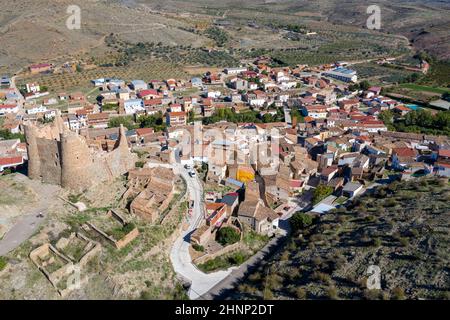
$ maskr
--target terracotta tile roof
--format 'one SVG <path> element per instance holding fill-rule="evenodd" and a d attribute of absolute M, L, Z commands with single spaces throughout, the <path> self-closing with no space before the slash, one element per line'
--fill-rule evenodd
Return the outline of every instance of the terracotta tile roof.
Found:
<path fill-rule="evenodd" d="M 399 157 L 412 157 L 416 156 L 416 152 L 414 149 L 408 148 L 395 148 L 392 150 L 393 154 L 395 154 Z"/>
<path fill-rule="evenodd" d="M 20 156 L 17 156 L 13 157 L 8 157 L 0 158 L 0 164 L 1 166 L 10 165 L 19 164 L 23 163 L 23 158 Z"/>
<path fill-rule="evenodd" d="M 186 112 L 169 112 L 169 116 L 174 117 L 186 116 Z"/>
<path fill-rule="evenodd" d="M 148 134 L 152 134 L 154 133 L 154 129 L 152 128 L 140 128 L 136 129 L 136 132 L 138 136 L 140 136 Z"/>
<path fill-rule="evenodd" d="M 5 105 L 0 105 L 0 109 L 11 109 L 16 108 L 16 105 L 8 104 L 3 104 Z"/>
<path fill-rule="evenodd" d="M 394 108 L 400 111 L 411 111 L 411 109 L 403 105 L 398 105 Z"/>
<path fill-rule="evenodd" d="M 321 175 L 326 176 L 327 176 L 335 172 L 338 168 L 335 166 L 329 166 L 331 167 L 324 168 L 321 173 Z"/>
<path fill-rule="evenodd" d="M 450 149 L 441 149 L 438 151 L 438 155 L 441 157 L 450 157 Z"/>

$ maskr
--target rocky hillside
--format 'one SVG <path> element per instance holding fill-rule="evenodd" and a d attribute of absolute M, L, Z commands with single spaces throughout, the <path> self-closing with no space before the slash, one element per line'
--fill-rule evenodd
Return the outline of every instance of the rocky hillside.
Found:
<path fill-rule="evenodd" d="M 292 236 L 283 248 L 269 261 L 247 277 L 238 287 L 239 293 L 233 298 L 253 299 L 446 299 L 450 297 L 449 239 L 450 203 L 450 187 L 448 179 L 429 178 L 407 182 L 395 182 L 388 186 L 382 186 L 369 195 L 362 196 L 354 201 L 345 208 L 341 208 L 320 217 L 316 217 L 308 227 L 307 220 L 302 220 L 306 226 L 293 232 Z M 381 270 L 381 290 L 367 290 L 368 267 L 376 264 Z"/>

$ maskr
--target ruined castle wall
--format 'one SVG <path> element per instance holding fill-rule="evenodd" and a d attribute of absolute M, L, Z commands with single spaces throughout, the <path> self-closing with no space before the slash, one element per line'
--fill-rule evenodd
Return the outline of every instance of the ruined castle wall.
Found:
<path fill-rule="evenodd" d="M 36 144 L 37 148 L 40 162 L 39 174 L 43 182 L 51 184 L 61 184 L 61 178 L 60 145 L 58 141 L 54 140 L 50 140 L 42 138 L 36 138 Z"/>
<path fill-rule="evenodd" d="M 88 147 L 81 138 L 75 133 L 69 132 L 61 135 L 61 165 L 62 169 L 61 182 L 61 186 L 74 190 L 81 191 L 87 188 L 94 180 L 90 175 L 90 171 L 89 169 L 92 163 L 90 152 Z"/>
<path fill-rule="evenodd" d="M 91 149 L 84 138 L 66 128 L 57 116 L 53 124 L 45 127 L 38 127 L 32 124 L 25 126 L 25 132 L 29 157 L 28 166 L 28 171 L 30 179 L 39 179 L 47 183 L 56 184 L 75 191 L 82 191 L 93 185 L 111 180 L 126 173 L 135 167 L 135 163 L 138 159 L 137 154 L 130 153 L 123 126 L 119 130 L 120 137 L 111 152 L 107 152 Z"/>
<path fill-rule="evenodd" d="M 33 126 L 24 126 L 24 131 L 26 139 L 28 156 L 28 176 L 32 179 L 40 179 L 40 164 L 39 153 L 36 140 L 36 133 Z"/>

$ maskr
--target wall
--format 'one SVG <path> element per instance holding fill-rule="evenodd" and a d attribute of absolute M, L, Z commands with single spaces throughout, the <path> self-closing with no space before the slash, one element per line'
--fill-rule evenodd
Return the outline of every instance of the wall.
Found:
<path fill-rule="evenodd" d="M 34 179 L 39 179 L 46 183 L 57 184 L 75 191 L 82 191 L 93 185 L 111 180 L 127 172 L 134 167 L 138 156 L 130 151 L 123 126 L 119 131 L 119 140 L 115 142 L 114 149 L 110 152 L 89 148 L 87 141 L 76 133 L 68 130 L 64 125 L 60 116 L 57 116 L 52 124 L 39 127 L 30 123 L 24 125 L 25 134 L 29 159 L 28 166 L 29 178 Z"/>

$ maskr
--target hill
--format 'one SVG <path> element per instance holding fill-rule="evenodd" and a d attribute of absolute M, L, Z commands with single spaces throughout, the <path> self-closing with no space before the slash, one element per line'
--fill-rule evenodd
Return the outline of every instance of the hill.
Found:
<path fill-rule="evenodd" d="M 382 15 L 382 30 L 373 33 L 363 29 L 367 16 L 365 11 L 370 1 L 322 1 L 291 0 L 269 1 L 255 0 L 245 1 L 227 0 L 223 1 L 201 0 L 186 1 L 176 0 L 163 1 L 155 0 L 105 0 L 87 1 L 75 0 L 41 1 L 23 0 L 18 3 L 4 0 L 0 0 L 2 10 L 0 14 L 0 73 L 14 73 L 32 63 L 43 62 L 64 62 L 71 59 L 84 59 L 117 54 L 116 48 L 109 47 L 105 40 L 111 33 L 120 40 L 132 43 L 159 43 L 165 46 L 172 46 L 177 50 L 182 46 L 191 46 L 195 48 L 217 46 L 217 37 L 205 31 L 216 23 L 222 23 L 221 27 L 228 36 L 224 47 L 228 50 L 250 50 L 257 49 L 280 50 L 276 55 L 289 62 L 321 63 L 327 61 L 338 53 L 348 57 L 363 58 L 367 56 L 388 55 L 402 47 L 406 47 L 405 38 L 398 38 L 397 34 L 408 37 L 418 49 L 425 50 L 442 58 L 449 58 L 450 51 L 448 38 L 450 6 L 446 3 L 437 1 L 379 1 Z M 311 39 L 300 36 L 296 42 L 286 36 L 286 32 L 278 29 L 287 25 L 304 26 L 320 33 Z M 68 30 L 65 23 L 69 15 L 66 11 L 69 5 L 79 5 L 81 9 L 81 30 Z M 293 60 L 292 55 L 302 59 Z M 362 47 L 368 52 L 359 52 Z M 290 53 L 281 50 L 295 50 Z M 239 53 L 238 58 L 246 56 Z M 321 55 L 321 59 L 313 58 Z"/>
<path fill-rule="evenodd" d="M 346 208 L 341 208 L 316 218 L 312 225 L 294 232 L 281 251 L 245 279 L 238 287 L 239 293 L 232 298 L 245 299 L 415 299 L 421 298 L 430 299 L 450 298 L 448 284 L 450 283 L 449 254 L 450 185 L 447 179 L 429 178 L 407 182 L 396 182 L 379 188 L 371 194 L 364 195 L 356 199 Z M 381 271 L 381 290 L 368 290 L 366 284 L 369 265 L 377 265 Z"/>

